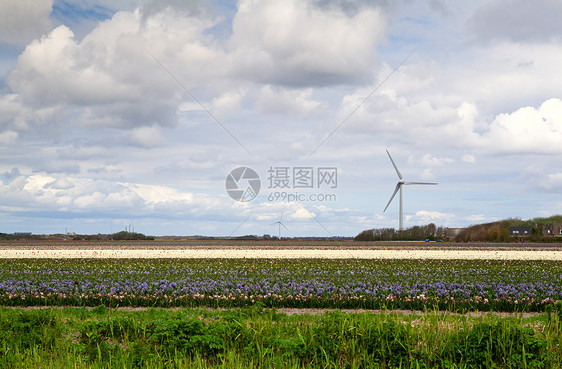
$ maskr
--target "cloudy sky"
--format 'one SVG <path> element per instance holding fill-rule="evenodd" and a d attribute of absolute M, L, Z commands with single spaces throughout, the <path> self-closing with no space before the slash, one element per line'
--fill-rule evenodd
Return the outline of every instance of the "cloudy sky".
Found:
<path fill-rule="evenodd" d="M 283 235 L 316 236 L 353 236 L 369 228 L 398 227 L 398 198 L 383 212 L 398 179 L 385 150 L 389 150 L 406 180 L 439 182 L 439 186 L 408 186 L 404 188 L 405 227 L 431 222 L 452 228 L 511 217 L 529 218 L 559 214 L 562 203 L 562 21 L 562 2 L 555 0 L 482 0 L 468 1 L 414 0 L 391 1 L 339 0 L 140 1 L 122 0 L 5 0 L 0 3 L 0 232 L 64 233 L 111 233 L 133 226 L 135 231 L 153 235 L 211 235 L 278 234 L 277 222 L 283 213 Z M 260 179 L 258 195 L 250 201 L 234 201 L 225 188 L 228 172 L 239 167 L 251 167 Z M 230 183 L 242 190 L 255 186 L 256 182 L 237 178 Z"/>

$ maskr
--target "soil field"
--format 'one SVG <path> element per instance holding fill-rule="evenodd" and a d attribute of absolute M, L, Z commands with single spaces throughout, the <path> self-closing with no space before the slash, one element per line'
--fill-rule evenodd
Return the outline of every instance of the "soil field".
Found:
<path fill-rule="evenodd" d="M 461 243 L 410 241 L 378 242 L 332 241 L 228 241 L 223 241 L 0 241 L 0 250 L 441 250 L 446 251 L 457 250 L 476 251 L 480 250 L 485 251 L 515 250 L 520 251 L 562 251 L 562 243 Z"/>

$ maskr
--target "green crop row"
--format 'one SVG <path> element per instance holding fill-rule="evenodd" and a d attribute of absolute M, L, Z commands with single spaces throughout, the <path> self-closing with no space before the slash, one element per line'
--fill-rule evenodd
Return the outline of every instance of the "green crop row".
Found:
<path fill-rule="evenodd" d="M 560 368 L 562 364 L 562 348 L 561 321 L 558 313 L 544 314 L 531 317 L 500 317 L 490 314 L 474 317 L 436 312 L 403 315 L 396 313 L 347 313 L 336 311 L 309 315 L 301 314 L 287 315 L 257 304 L 249 308 L 219 311 L 204 309 L 179 309 L 115 310 L 100 306 L 94 309 L 76 308 L 14 309 L 0 307 L 0 367 L 8 368 L 297 368 Z"/>

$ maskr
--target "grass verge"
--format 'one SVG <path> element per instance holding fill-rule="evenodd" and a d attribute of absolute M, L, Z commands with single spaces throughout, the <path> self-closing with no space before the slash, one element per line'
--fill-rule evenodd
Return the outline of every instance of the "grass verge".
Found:
<path fill-rule="evenodd" d="M 471 368 L 560 368 L 562 361 L 560 314 L 555 311 L 532 317 L 501 317 L 491 314 L 475 317 L 431 311 L 422 314 L 372 313 L 347 313 L 336 311 L 315 315 L 294 314 L 289 316 L 258 303 L 250 307 L 222 311 L 203 309 L 177 309 L 117 310 L 100 306 L 93 309 L 79 308 L 0 308 L 0 366 L 4 368 L 235 368 Z"/>

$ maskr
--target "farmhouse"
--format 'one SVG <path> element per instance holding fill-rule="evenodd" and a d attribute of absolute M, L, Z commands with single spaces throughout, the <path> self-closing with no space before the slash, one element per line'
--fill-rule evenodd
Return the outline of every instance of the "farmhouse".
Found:
<path fill-rule="evenodd" d="M 562 223 L 554 223 L 551 225 L 547 225 L 543 226 L 542 233 L 543 237 L 562 237 Z"/>
<path fill-rule="evenodd" d="M 520 236 L 518 237 L 530 236 L 532 232 L 532 231 L 531 227 L 525 226 L 520 226 L 518 227 L 509 227 L 509 235 L 512 236 Z"/>
<path fill-rule="evenodd" d="M 554 236 L 553 229 L 553 225 L 544 225 L 542 229 L 542 236 L 545 237 L 549 237 Z"/>
<path fill-rule="evenodd" d="M 562 223 L 553 223 L 553 230 L 554 236 L 562 236 Z"/>

